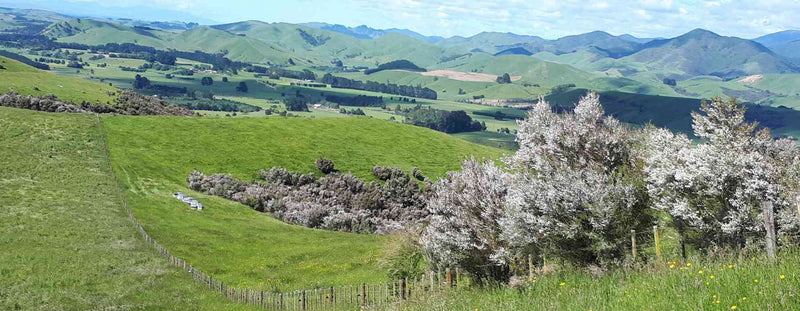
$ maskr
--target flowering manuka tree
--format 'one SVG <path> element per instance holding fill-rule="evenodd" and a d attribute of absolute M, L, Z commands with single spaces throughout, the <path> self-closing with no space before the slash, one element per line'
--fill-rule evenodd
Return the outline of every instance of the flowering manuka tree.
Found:
<path fill-rule="evenodd" d="M 432 263 L 444 267 L 459 267 L 473 274 L 478 282 L 489 279 L 506 281 L 510 275 L 508 265 L 492 258 L 497 252 L 505 247 L 500 238 L 500 227 L 498 223 L 502 213 L 507 189 L 507 174 L 491 162 L 481 163 L 472 159 L 464 162 L 461 171 L 451 172 L 444 178 L 434 184 L 431 196 L 428 200 L 428 209 L 430 213 L 429 224 L 422 236 L 421 243 L 426 250 Z"/>
<path fill-rule="evenodd" d="M 510 246 L 501 255 L 508 260 L 528 254 L 554 256 L 578 264 L 603 264 L 622 259 L 629 241 L 631 228 L 643 231 L 653 224 L 648 208 L 648 197 L 645 186 L 636 179 L 641 180 L 641 171 L 634 156 L 638 136 L 613 118 L 604 116 L 598 93 L 590 93 L 579 101 L 573 113 L 560 116 L 553 112 L 548 103 L 542 99 L 529 114 L 527 119 L 519 122 L 517 138 L 521 148 L 506 162 L 515 172 L 510 182 L 504 213 L 500 220 L 503 240 Z"/>
<path fill-rule="evenodd" d="M 787 234 L 797 227 L 797 214 L 784 212 L 791 204 L 795 187 L 788 187 L 791 176 L 790 164 L 797 163 L 797 147 L 793 141 L 786 139 L 774 140 L 767 128 L 757 131 L 757 124 L 745 122 L 745 108 L 734 99 L 715 98 L 709 103 L 704 101 L 700 113 L 692 113 L 695 136 L 706 141 L 694 146 L 686 136 L 673 134 L 663 128 L 650 131 L 647 147 L 648 153 L 645 167 L 648 191 L 656 200 L 656 208 L 670 212 L 675 226 L 683 238 L 691 238 L 700 247 L 721 246 L 743 247 L 755 239 L 763 239 L 761 231 L 767 234 L 767 248 L 774 256 L 775 242 L 775 212 L 777 208 Z"/>

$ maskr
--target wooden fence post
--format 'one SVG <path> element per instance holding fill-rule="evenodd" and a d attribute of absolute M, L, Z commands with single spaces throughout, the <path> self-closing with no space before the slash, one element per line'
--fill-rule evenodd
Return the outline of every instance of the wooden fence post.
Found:
<path fill-rule="evenodd" d="M 659 262 L 663 262 L 663 260 L 661 250 L 661 245 L 660 236 L 657 224 L 656 226 L 653 226 L 654 238 L 656 250 L 656 254 Z"/>
<path fill-rule="evenodd" d="M 776 257 L 777 242 L 776 239 L 775 222 L 773 202 L 765 200 L 761 202 L 764 218 L 764 223 L 766 234 L 766 249 L 768 258 L 773 259 Z"/>
<path fill-rule="evenodd" d="M 534 276 L 534 269 L 532 255 L 529 254 L 527 257 L 527 263 L 529 275 L 529 280 L 533 280 Z"/>
<path fill-rule="evenodd" d="M 401 300 L 406 300 L 407 277 L 406 279 L 401 280 L 400 287 L 400 296 Z"/>
<path fill-rule="evenodd" d="M 456 287 L 457 289 L 460 288 L 461 278 L 460 269 L 458 268 L 456 268 Z"/>
<path fill-rule="evenodd" d="M 430 290 L 431 292 L 435 292 L 435 285 L 434 274 L 432 271 L 430 274 L 429 272 L 430 282 Z"/>
<path fill-rule="evenodd" d="M 363 283 L 361 285 L 362 306 L 366 306 L 367 302 L 366 295 L 366 285 L 367 284 Z"/>
<path fill-rule="evenodd" d="M 446 268 L 446 275 L 447 289 L 451 289 L 453 285 L 453 281 L 452 272 L 450 268 Z"/>
<path fill-rule="evenodd" d="M 631 231 L 631 238 L 632 256 L 634 261 L 636 261 L 637 255 L 636 233 L 636 232 L 635 228 L 634 230 L 633 228 Z"/>
<path fill-rule="evenodd" d="M 303 290 L 302 293 L 302 297 L 301 306 L 303 311 L 307 310 L 307 295 L 305 290 Z"/>

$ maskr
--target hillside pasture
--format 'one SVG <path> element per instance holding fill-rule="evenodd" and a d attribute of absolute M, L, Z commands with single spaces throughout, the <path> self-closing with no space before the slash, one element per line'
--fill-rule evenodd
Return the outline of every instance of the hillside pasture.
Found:
<path fill-rule="evenodd" d="M 103 118 L 103 125 L 108 137 L 111 159 L 131 208 L 148 233 L 177 256 L 185 258 L 203 271 L 233 286 L 262 290 L 284 291 L 322 286 L 344 285 L 385 280 L 387 275 L 377 266 L 385 241 L 384 237 L 318 230 L 287 224 L 235 202 L 194 192 L 187 188 L 186 176 L 195 169 L 208 174 L 229 173 L 238 178 L 250 180 L 257 174 L 258 169 L 279 166 L 298 172 L 317 172 L 313 162 L 322 156 L 334 161 L 336 169 L 372 180 L 371 169 L 374 165 L 395 166 L 408 170 L 417 165 L 428 178 L 436 179 L 447 171 L 458 169 L 462 160 L 471 156 L 478 158 L 498 158 L 504 153 L 498 149 L 477 145 L 428 129 L 365 118 L 234 118 L 185 118 L 108 116 Z M 206 206 L 203 212 L 194 211 L 170 195 L 179 191 L 188 193 Z"/>

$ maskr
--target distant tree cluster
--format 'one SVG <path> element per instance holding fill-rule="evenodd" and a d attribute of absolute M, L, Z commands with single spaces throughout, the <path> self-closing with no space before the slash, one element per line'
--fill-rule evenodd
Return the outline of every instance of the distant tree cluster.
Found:
<path fill-rule="evenodd" d="M 503 75 L 497 77 L 497 82 L 501 84 L 511 84 L 512 82 L 510 75 L 508 73 L 504 73 Z"/>
<path fill-rule="evenodd" d="M 304 98 L 298 97 L 293 97 L 288 99 L 284 100 L 285 109 L 288 111 L 309 111 L 308 105 L 308 101 Z"/>
<path fill-rule="evenodd" d="M 205 86 L 209 86 L 213 85 L 213 78 L 211 77 L 203 77 L 201 80 L 201 85 Z"/>
<path fill-rule="evenodd" d="M 382 97 L 362 95 L 352 96 L 339 96 L 329 95 L 325 96 L 325 100 L 329 102 L 347 106 L 372 107 L 381 107 L 385 106 L 385 104 Z"/>
<path fill-rule="evenodd" d="M 552 88 L 551 87 L 550 93 L 553 94 L 559 94 L 567 91 L 571 88 L 577 87 L 576 86 L 576 85 L 572 83 L 568 83 L 570 84 L 564 84 L 558 85 Z"/>
<path fill-rule="evenodd" d="M 254 65 L 247 67 L 244 71 L 258 73 L 257 77 L 263 76 L 267 76 L 273 79 L 278 79 L 281 77 L 293 79 L 304 80 L 316 80 L 316 74 L 313 72 L 307 69 L 300 71 L 290 70 L 282 68 L 276 67 L 270 67 L 270 68 Z"/>
<path fill-rule="evenodd" d="M 341 114 L 353 115 L 360 116 L 365 116 L 366 114 L 363 110 L 359 108 L 349 109 L 341 108 L 340 111 Z"/>
<path fill-rule="evenodd" d="M 134 89 L 147 90 L 154 93 L 164 95 L 178 95 L 187 94 L 187 87 L 177 87 L 165 85 L 155 84 L 151 84 L 150 80 L 146 77 L 137 74 L 134 79 L 133 85 Z"/>
<path fill-rule="evenodd" d="M 328 84 L 335 88 L 341 88 L 362 90 L 390 94 L 429 99 L 437 99 L 437 94 L 434 90 L 420 86 L 414 86 L 380 83 L 372 81 L 366 81 L 366 82 L 339 77 L 334 76 L 328 73 L 323 76 L 321 82 Z"/>
<path fill-rule="evenodd" d="M 404 70 L 420 72 L 425 72 L 426 69 L 419 67 L 413 63 L 407 60 L 396 60 L 390 62 L 379 65 L 377 68 L 364 70 L 366 71 L 363 72 L 367 75 L 385 70 Z"/>
<path fill-rule="evenodd" d="M 0 55 L 11 59 L 16 60 L 32 67 L 44 70 L 50 70 L 49 65 L 37 62 L 30 59 L 22 55 L 4 50 L 0 50 Z"/>
<path fill-rule="evenodd" d="M 428 107 L 417 106 L 405 113 L 405 123 L 428 128 L 447 133 L 456 133 L 476 131 L 482 131 L 486 129 L 485 124 L 474 120 L 464 111 L 448 111 L 436 109 Z"/>
<path fill-rule="evenodd" d="M 192 100 L 175 102 L 176 105 L 193 110 L 220 111 L 233 112 L 250 112 L 261 111 L 260 107 L 234 101 L 223 99 L 212 99 L 205 98 L 201 99 L 196 99 Z"/>
<path fill-rule="evenodd" d="M 675 86 L 677 85 L 677 81 L 675 79 L 669 78 L 664 78 L 662 83 L 671 86 Z"/>
<path fill-rule="evenodd" d="M 426 202 L 424 194 L 413 177 L 399 169 L 399 173 L 378 177 L 381 182 L 374 181 L 368 183 L 348 173 L 336 173 L 331 163 L 318 163 L 321 168 L 328 172 L 327 176 L 318 179 L 315 175 L 294 173 L 279 167 L 259 171 L 257 180 L 251 183 L 241 181 L 228 175 L 207 175 L 194 171 L 186 178 L 190 188 L 207 194 L 219 196 L 247 205 L 258 211 L 267 212 L 284 221 L 308 227 L 339 231 L 365 233 L 388 234 L 401 231 L 407 226 L 419 224 L 427 217 Z"/>

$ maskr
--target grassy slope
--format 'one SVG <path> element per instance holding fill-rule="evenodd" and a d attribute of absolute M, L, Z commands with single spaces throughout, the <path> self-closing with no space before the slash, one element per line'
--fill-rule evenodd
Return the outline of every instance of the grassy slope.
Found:
<path fill-rule="evenodd" d="M 170 267 L 167 261 L 143 242 L 123 210 L 109 170 L 99 132 L 99 125 L 94 115 L 78 114 L 51 114 L 0 107 L 0 159 L 0 220 L 0 296 L 0 309 L 84 310 L 93 309 L 236 309 L 242 307 L 227 303 L 222 296 L 207 290 L 184 272 Z"/>
<path fill-rule="evenodd" d="M 231 173 L 238 178 L 251 179 L 258 169 L 279 165 L 295 171 L 314 172 L 314 160 L 321 156 L 332 159 L 340 171 L 351 171 L 362 177 L 369 177 L 372 165 L 396 165 L 407 170 L 418 165 L 426 175 L 434 178 L 458 167 L 464 156 L 499 157 L 499 150 L 472 144 L 427 129 L 364 118 L 328 119 L 278 118 L 249 118 L 229 119 L 205 118 L 136 117 L 116 116 L 103 119 L 115 168 L 126 189 L 130 205 L 149 233 L 178 256 L 184 257 L 206 272 L 234 285 L 258 289 L 285 290 L 382 280 L 385 274 L 376 266 L 384 241 L 383 237 L 314 230 L 285 224 L 245 206 L 222 199 L 198 194 L 188 190 L 185 178 L 194 168 L 207 173 Z M 174 191 L 185 191 L 198 198 L 208 208 L 201 213 L 192 212 L 185 205 L 170 196 Z"/>
<path fill-rule="evenodd" d="M 106 84 L 99 83 L 77 78 L 60 76 L 53 73 L 37 69 L 16 61 L 4 57 L 0 57 L 0 64 L 7 69 L 0 69 L 0 91 L 4 92 L 11 88 L 16 92 L 25 95 L 44 95 L 55 94 L 61 99 L 78 103 L 85 101 L 96 103 L 104 103 L 113 101 L 113 97 L 109 96 L 107 92 L 116 92 L 116 89 Z M 38 88 L 38 91 L 33 88 Z"/>

